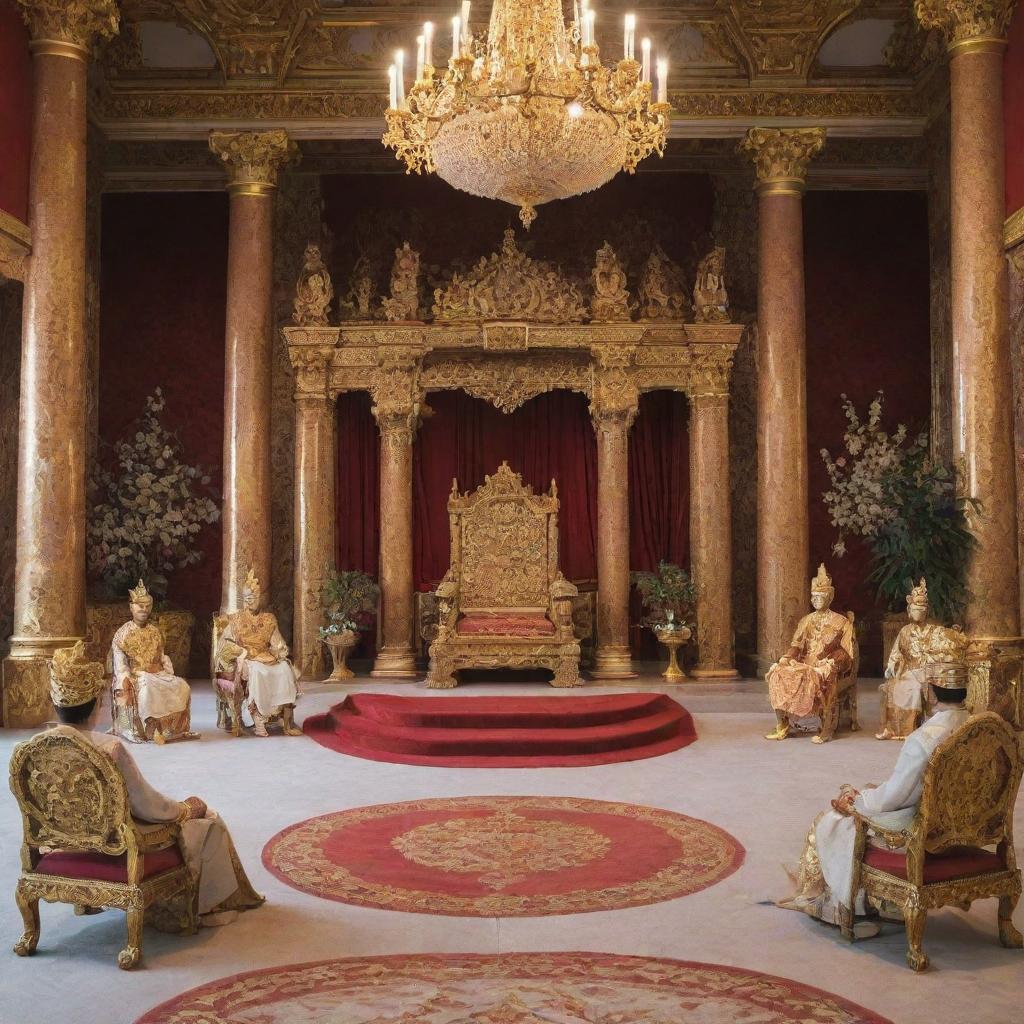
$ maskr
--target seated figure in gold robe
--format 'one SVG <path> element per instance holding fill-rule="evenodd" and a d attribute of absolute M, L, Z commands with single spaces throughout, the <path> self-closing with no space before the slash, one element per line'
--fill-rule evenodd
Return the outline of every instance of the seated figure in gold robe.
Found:
<path fill-rule="evenodd" d="M 831 578 L 822 563 L 811 583 L 811 603 L 814 611 L 799 621 L 788 652 L 768 670 L 767 677 L 770 703 L 777 716 L 777 728 L 766 735 L 766 739 L 781 740 L 788 735 L 793 721 L 819 713 L 829 688 L 836 687 L 841 674 L 851 667 L 853 655 L 853 623 L 845 616 L 829 609 L 835 594 Z M 824 742 L 824 737 L 820 734 L 814 737 L 814 742 Z"/>
<path fill-rule="evenodd" d="M 885 672 L 885 681 L 880 687 L 880 731 L 876 735 L 877 739 L 905 739 L 920 723 L 925 703 L 932 694 L 927 683 L 945 668 L 963 664 L 969 638 L 957 627 L 950 628 L 927 622 L 929 610 L 926 580 L 923 576 L 907 597 L 908 624 L 902 628 L 893 646 Z"/>
<path fill-rule="evenodd" d="M 255 735 L 267 737 L 266 721 L 280 715 L 285 735 L 302 735 L 302 731 L 294 725 L 294 708 L 299 695 L 297 684 L 299 674 L 288 659 L 288 648 L 279 630 L 276 617 L 271 611 L 261 610 L 262 595 L 259 581 L 251 568 L 243 588 L 243 608 L 231 616 L 218 644 L 216 660 L 218 670 L 231 672 L 246 685 Z"/>
<path fill-rule="evenodd" d="M 111 644 L 112 693 L 115 704 L 113 719 L 115 733 L 132 742 L 154 741 L 158 744 L 177 737 L 195 736 L 190 731 L 190 687 L 184 679 L 175 675 L 173 665 L 164 650 L 164 638 L 158 626 L 149 621 L 153 606 L 153 599 L 140 578 L 136 588 L 129 590 L 131 619 L 117 630 Z"/>

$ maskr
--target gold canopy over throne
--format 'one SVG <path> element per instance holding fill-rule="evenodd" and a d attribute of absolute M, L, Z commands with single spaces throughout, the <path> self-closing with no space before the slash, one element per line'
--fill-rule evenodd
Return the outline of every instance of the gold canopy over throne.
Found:
<path fill-rule="evenodd" d="M 553 672 L 552 686 L 578 686 L 580 647 L 572 628 L 572 609 L 577 590 L 558 570 L 558 497 L 554 479 L 548 492 L 536 495 L 505 462 L 473 493 L 460 494 L 456 480 L 448 503 L 451 539 L 451 564 L 437 591 L 439 619 L 438 633 L 429 650 L 430 658 L 427 686 L 446 689 L 457 685 L 456 671 L 463 668 L 545 668 Z"/>

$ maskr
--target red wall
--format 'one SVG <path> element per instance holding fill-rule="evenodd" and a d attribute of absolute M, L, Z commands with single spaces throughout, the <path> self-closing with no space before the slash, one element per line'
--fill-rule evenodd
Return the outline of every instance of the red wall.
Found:
<path fill-rule="evenodd" d="M 914 432 L 928 429 L 930 413 L 929 268 L 926 199 L 924 193 L 892 192 L 810 192 L 804 197 L 811 547 L 812 569 L 823 560 L 834 577 L 838 607 L 862 612 L 874 606 L 874 587 L 862 583 L 869 570 L 869 552 L 855 539 L 841 560 L 830 553 L 836 534 L 820 497 L 830 484 L 819 450 L 825 447 L 835 456 L 842 448 L 846 422 L 839 397 L 845 392 L 862 414 L 879 389 L 885 390 L 884 420 L 890 430 L 902 421 Z"/>
<path fill-rule="evenodd" d="M 102 221 L 99 429 L 101 441 L 114 443 L 141 413 L 146 396 L 160 385 L 166 399 L 162 422 L 182 438 L 186 462 L 210 467 L 213 486 L 220 492 L 222 474 L 224 351 L 228 204 L 226 193 L 110 194 L 103 198 Z M 206 524 L 198 536 L 202 561 L 171 574 L 169 600 L 194 612 L 203 625 L 220 605 L 221 524 Z M 196 635 L 205 636 L 205 624 Z"/>
<path fill-rule="evenodd" d="M 1018 6 L 1011 22 L 1008 47 L 1004 64 L 1004 105 L 1006 148 L 1006 211 L 1008 215 L 1024 206 L 1024 8 Z"/>
<path fill-rule="evenodd" d="M 0 0 L 0 209 L 23 221 L 27 221 L 28 187 L 31 141 L 31 59 L 28 49 L 28 33 L 18 9 L 11 0 Z"/>

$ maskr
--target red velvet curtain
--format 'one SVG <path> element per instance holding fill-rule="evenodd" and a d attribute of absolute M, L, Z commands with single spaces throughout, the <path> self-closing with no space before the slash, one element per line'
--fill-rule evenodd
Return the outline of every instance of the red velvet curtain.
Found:
<path fill-rule="evenodd" d="M 432 414 L 425 418 L 415 441 L 413 470 L 414 578 L 417 590 L 433 589 L 448 569 L 450 552 L 447 501 L 454 478 L 462 491 L 474 489 L 505 460 L 537 491 L 544 490 L 556 479 L 560 501 L 560 565 L 567 578 L 577 581 L 595 580 L 597 500 L 596 443 L 584 396 L 561 390 L 539 396 L 509 415 L 460 391 L 433 393 L 427 398 Z M 633 569 L 653 569 L 662 558 L 686 565 L 688 557 L 689 462 L 686 400 L 681 394 L 657 392 L 642 396 L 639 413 L 630 435 L 630 559 Z M 341 395 L 338 402 L 337 521 L 337 566 L 377 574 L 379 529 L 378 435 L 365 392 Z M 631 640 L 640 654 L 654 656 L 654 644 L 637 626 Z M 640 608 L 634 603 L 632 621 L 639 622 Z"/>

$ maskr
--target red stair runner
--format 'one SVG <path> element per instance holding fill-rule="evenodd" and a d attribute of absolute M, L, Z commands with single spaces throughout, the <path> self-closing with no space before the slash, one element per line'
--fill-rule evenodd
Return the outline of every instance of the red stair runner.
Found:
<path fill-rule="evenodd" d="M 584 766 L 648 758 L 676 750 L 697 739 L 690 712 L 668 696 L 656 693 L 632 693 L 595 696 L 533 697 L 446 696 L 422 697 L 361 693 L 352 695 L 325 714 L 309 717 L 303 725 L 304 731 L 323 746 L 358 757 L 402 764 L 474 767 L 529 767 Z"/>

